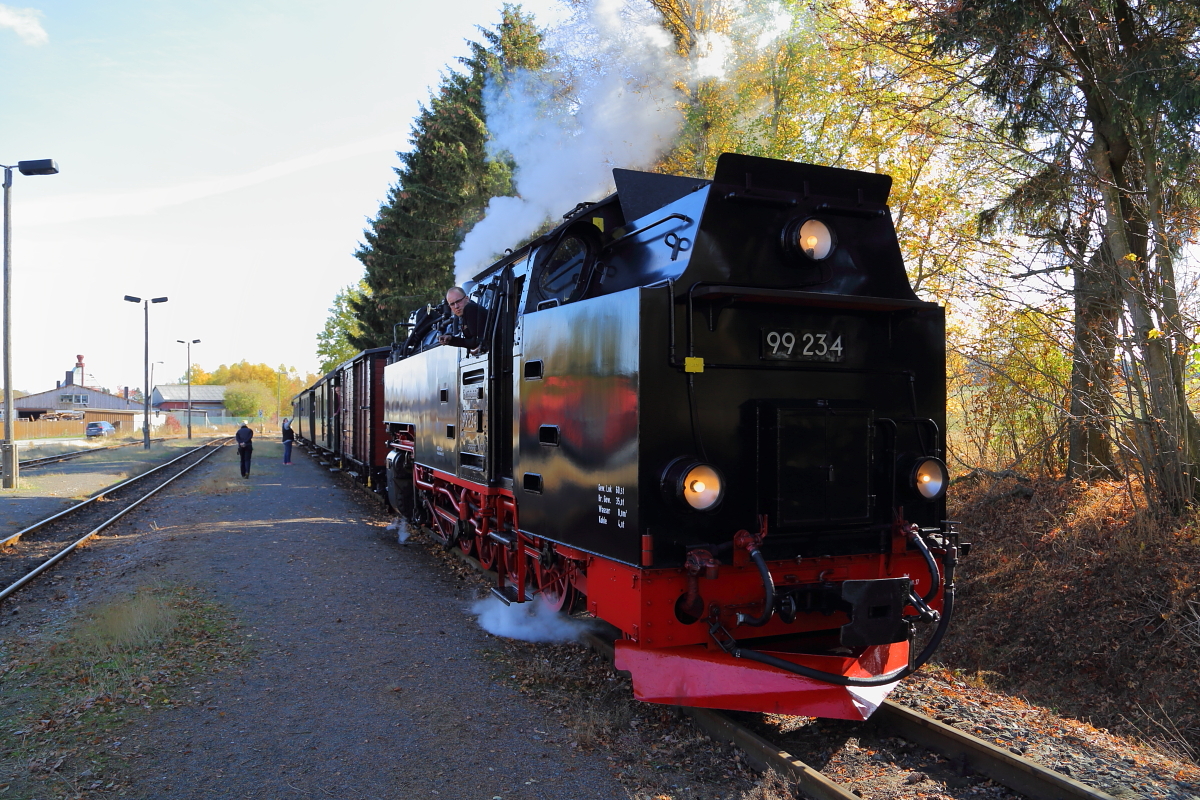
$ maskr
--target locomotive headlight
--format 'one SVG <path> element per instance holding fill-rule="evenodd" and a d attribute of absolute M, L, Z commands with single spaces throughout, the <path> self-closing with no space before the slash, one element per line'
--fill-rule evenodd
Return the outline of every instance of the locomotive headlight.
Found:
<path fill-rule="evenodd" d="M 699 511 L 713 511 L 723 499 L 725 484 L 723 476 L 716 467 L 689 457 L 675 458 L 663 472 L 662 486 L 664 493 L 670 501 L 688 508 Z"/>
<path fill-rule="evenodd" d="M 911 475 L 911 486 L 924 500 L 936 500 L 944 495 L 948 484 L 948 472 L 944 462 L 937 458 L 926 457 L 917 460 L 913 467 Z"/>
<path fill-rule="evenodd" d="M 804 221 L 797 227 L 794 223 L 788 228 L 788 232 L 785 236 L 789 247 L 800 252 L 810 260 L 819 261 L 829 257 L 835 245 L 835 238 L 832 231 L 827 224 L 817 219 L 810 218 Z"/>

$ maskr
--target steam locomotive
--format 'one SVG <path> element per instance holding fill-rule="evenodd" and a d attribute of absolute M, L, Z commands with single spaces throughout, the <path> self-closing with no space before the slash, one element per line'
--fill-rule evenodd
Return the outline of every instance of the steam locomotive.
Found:
<path fill-rule="evenodd" d="M 362 353 L 295 398 L 297 431 L 387 498 L 396 511 L 497 574 L 494 594 L 510 605 L 539 597 L 558 609 L 582 609 L 620 629 L 615 666 L 631 674 L 636 698 L 649 702 L 851 719 L 867 718 L 890 688 L 932 656 L 954 610 L 954 564 L 967 546 L 946 514 L 944 309 L 916 297 L 908 283 L 887 202 L 892 179 L 883 175 L 725 153 L 711 181 L 615 169 L 615 194 L 575 208 L 554 228 L 478 273 L 468 291 L 487 314 L 478 349 L 438 344 L 453 320 L 444 306 L 412 313 L 403 343 Z"/>

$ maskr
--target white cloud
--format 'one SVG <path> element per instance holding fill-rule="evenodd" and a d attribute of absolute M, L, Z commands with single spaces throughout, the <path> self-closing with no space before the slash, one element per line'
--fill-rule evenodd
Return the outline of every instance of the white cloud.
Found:
<path fill-rule="evenodd" d="M 395 152 L 397 143 L 405 142 L 406 134 L 396 132 L 355 143 L 323 149 L 310 154 L 272 165 L 245 174 L 215 178 L 174 186 L 108 194 L 73 194 L 44 197 L 22 205 L 21 222 L 27 225 L 43 225 L 90 219 L 151 214 L 163 208 L 249 187 L 305 170 L 373 152 Z"/>
<path fill-rule="evenodd" d="M 7 28 L 12 29 L 26 44 L 35 45 L 47 44 L 49 38 L 39 19 L 42 15 L 41 11 L 31 8 L 13 8 L 0 4 L 0 29 Z"/>

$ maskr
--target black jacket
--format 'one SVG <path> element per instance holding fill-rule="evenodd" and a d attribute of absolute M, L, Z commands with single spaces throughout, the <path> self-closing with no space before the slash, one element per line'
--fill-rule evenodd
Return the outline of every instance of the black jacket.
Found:
<path fill-rule="evenodd" d="M 465 306 L 461 317 L 454 317 L 453 326 L 448 344 L 473 350 L 479 347 L 486 323 L 487 313 L 482 307 L 470 299 Z"/>
<path fill-rule="evenodd" d="M 295 437 L 294 430 L 289 426 L 282 429 L 282 441 L 293 441 Z"/>
<path fill-rule="evenodd" d="M 252 448 L 252 444 L 253 430 L 247 426 L 241 426 L 238 430 L 235 436 L 239 448 Z"/>

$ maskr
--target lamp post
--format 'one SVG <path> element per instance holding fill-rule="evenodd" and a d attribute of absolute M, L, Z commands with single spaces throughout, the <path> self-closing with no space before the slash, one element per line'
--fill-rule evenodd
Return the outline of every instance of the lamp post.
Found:
<path fill-rule="evenodd" d="M 155 369 L 156 365 L 163 364 L 163 361 L 154 361 L 150 363 L 150 378 L 149 382 L 151 397 L 151 406 L 152 404 L 152 395 L 153 389 L 156 385 L 154 378 Z M 156 419 L 160 415 L 156 411 L 155 415 Z"/>
<path fill-rule="evenodd" d="M 145 328 L 145 337 L 144 360 L 145 365 L 144 374 L 145 387 L 144 392 L 144 418 L 143 431 L 144 449 L 150 450 L 150 424 L 149 420 L 150 396 L 152 389 L 149 385 L 150 381 L 149 338 L 148 313 L 148 306 L 152 303 L 167 303 L 168 297 L 150 298 L 144 302 Z M 142 298 L 126 295 L 123 300 L 134 303 L 143 302 Z"/>
<path fill-rule="evenodd" d="M 192 437 L 192 419 L 191 415 L 192 411 L 191 394 L 191 368 L 190 345 L 194 343 L 201 343 L 198 338 L 193 340 L 177 340 L 178 343 L 185 343 L 187 350 L 187 436 L 190 441 Z"/>
<path fill-rule="evenodd" d="M 14 489 L 19 487 L 18 462 L 16 446 L 13 439 L 13 424 L 14 412 L 11 358 L 11 206 L 12 166 L 0 165 L 4 169 L 3 188 L 3 328 L 4 438 L 0 446 L 0 465 L 3 469 L 3 488 Z M 56 174 L 60 171 L 55 161 L 50 159 L 19 161 L 16 166 L 22 175 L 43 175 Z"/>

